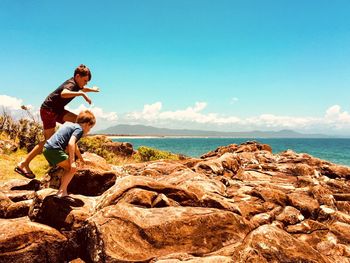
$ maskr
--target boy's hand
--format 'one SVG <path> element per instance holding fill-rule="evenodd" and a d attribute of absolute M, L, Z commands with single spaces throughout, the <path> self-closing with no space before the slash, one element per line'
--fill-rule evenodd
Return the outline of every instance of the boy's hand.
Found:
<path fill-rule="evenodd" d="M 100 90 L 100 88 L 96 86 L 93 86 L 91 89 L 92 92 L 99 92 Z"/>

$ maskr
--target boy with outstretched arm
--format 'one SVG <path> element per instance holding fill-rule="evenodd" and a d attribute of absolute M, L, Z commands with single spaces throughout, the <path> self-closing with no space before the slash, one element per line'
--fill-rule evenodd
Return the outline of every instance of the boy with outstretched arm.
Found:
<path fill-rule="evenodd" d="M 87 96 L 86 92 L 99 92 L 99 87 L 93 87 L 91 88 L 86 86 L 91 79 L 92 76 L 89 68 L 82 64 L 74 70 L 74 76 L 66 81 L 54 91 L 50 94 L 47 97 L 41 106 L 40 114 L 43 124 L 44 134 L 45 140 L 36 145 L 32 151 L 26 156 L 26 158 L 17 165 L 14 170 L 18 173 L 30 179 L 36 178 L 29 166 L 33 158 L 42 152 L 45 141 L 49 139 L 54 134 L 56 126 L 56 121 L 62 124 L 67 121 L 71 122 L 75 122 L 77 115 L 65 109 L 65 106 L 76 97 L 81 96 L 85 99 L 87 103 L 91 104 L 91 99 Z"/>
<path fill-rule="evenodd" d="M 53 166 L 57 165 L 64 169 L 64 173 L 61 179 L 60 187 L 56 195 L 61 198 L 69 198 L 68 195 L 67 188 L 77 169 L 75 158 L 77 156 L 80 161 L 85 162 L 78 148 L 77 143 L 82 136 L 87 134 L 94 125 L 96 121 L 95 117 L 91 111 L 86 110 L 81 112 L 80 112 L 76 119 L 76 123 L 71 123 L 67 122 L 59 128 L 45 144 L 44 147 L 43 154 L 49 163 Z"/>

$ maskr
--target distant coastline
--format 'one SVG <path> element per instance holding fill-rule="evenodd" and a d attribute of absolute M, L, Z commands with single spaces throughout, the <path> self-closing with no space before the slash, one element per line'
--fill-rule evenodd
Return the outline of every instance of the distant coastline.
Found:
<path fill-rule="evenodd" d="M 96 134 L 102 134 L 109 137 L 118 138 L 130 138 L 134 137 L 145 138 L 149 137 L 152 138 L 245 138 L 249 139 L 254 138 L 335 138 L 338 136 L 332 136 L 324 134 L 306 134 L 298 132 L 291 130 L 269 131 L 261 131 L 257 130 L 253 131 L 231 132 L 214 131 L 200 130 L 178 129 L 160 128 L 151 126 L 139 125 L 134 125 L 120 124 L 115 126 L 108 128 L 104 130 L 96 131 Z"/>
<path fill-rule="evenodd" d="M 99 134 L 95 133 L 97 134 L 91 134 L 87 136 L 105 136 L 111 139 L 123 139 L 127 138 L 134 139 L 160 139 L 165 138 L 169 139 L 174 138 L 182 138 L 186 139 L 197 138 L 206 139 L 204 138 L 213 139 L 245 139 L 249 140 L 262 139 L 350 139 L 347 137 L 326 137 L 328 136 L 322 137 L 307 137 L 309 136 L 301 137 L 280 137 L 248 136 L 239 136 L 241 137 L 233 136 L 217 136 L 195 135 L 150 135 L 118 134 Z"/>

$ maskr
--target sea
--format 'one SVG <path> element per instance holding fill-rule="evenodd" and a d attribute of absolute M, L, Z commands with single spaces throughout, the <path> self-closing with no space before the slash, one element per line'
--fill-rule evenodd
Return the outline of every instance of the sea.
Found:
<path fill-rule="evenodd" d="M 350 138 L 303 138 L 270 138 L 266 139 L 248 138 L 216 138 L 190 137 L 140 137 L 136 138 L 130 137 L 115 137 L 111 140 L 122 142 L 130 142 L 136 150 L 141 146 L 145 146 L 175 153 L 181 154 L 192 157 L 199 157 L 204 154 L 215 149 L 220 146 L 225 146 L 231 144 L 240 144 L 247 141 L 255 141 L 266 144 L 271 145 L 274 155 L 289 149 L 299 153 L 306 153 L 318 158 L 323 159 L 338 164 L 350 166 Z"/>

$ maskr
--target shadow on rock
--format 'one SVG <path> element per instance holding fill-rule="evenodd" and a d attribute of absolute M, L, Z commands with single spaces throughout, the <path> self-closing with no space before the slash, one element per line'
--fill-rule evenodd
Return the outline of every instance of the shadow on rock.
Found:
<path fill-rule="evenodd" d="M 85 203 L 81 200 L 73 197 L 67 198 L 61 198 L 54 195 L 49 195 L 42 200 L 42 202 L 35 202 L 35 205 L 30 209 L 29 214 L 30 220 L 38 222 L 48 225 L 57 229 L 69 229 L 72 223 L 68 217 L 70 213 L 74 207 L 82 207 Z"/>
<path fill-rule="evenodd" d="M 34 179 L 30 180 L 28 183 L 21 185 L 17 185 L 12 187 L 11 190 L 31 190 L 38 191 L 41 187 L 41 183 L 40 181 L 36 179 Z"/>

